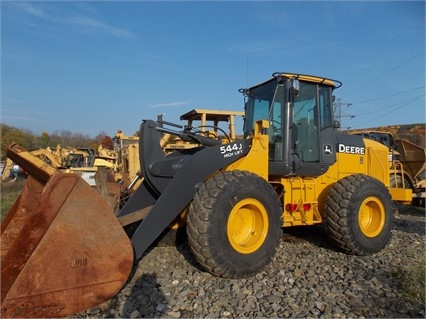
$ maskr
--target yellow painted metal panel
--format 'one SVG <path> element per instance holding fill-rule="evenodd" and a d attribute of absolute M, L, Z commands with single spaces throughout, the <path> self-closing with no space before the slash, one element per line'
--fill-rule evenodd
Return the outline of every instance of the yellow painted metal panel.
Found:
<path fill-rule="evenodd" d="M 236 170 L 246 170 L 254 173 L 260 176 L 266 180 L 268 180 L 268 154 L 269 150 L 268 139 L 268 135 L 263 135 L 262 132 L 265 129 L 269 127 L 269 121 L 261 120 L 256 122 L 255 134 L 253 137 L 252 146 L 247 156 L 243 157 L 227 167 L 227 171 Z"/>
<path fill-rule="evenodd" d="M 389 191 L 391 195 L 392 199 L 392 200 L 397 201 L 406 202 L 408 203 L 412 201 L 412 191 L 411 189 L 397 188 L 389 188 Z"/>

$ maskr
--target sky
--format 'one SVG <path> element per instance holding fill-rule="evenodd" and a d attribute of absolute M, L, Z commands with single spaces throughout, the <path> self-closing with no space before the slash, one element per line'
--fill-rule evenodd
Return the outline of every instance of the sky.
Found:
<path fill-rule="evenodd" d="M 179 116 L 194 108 L 243 111 L 244 99 L 238 89 L 252 86 L 269 79 L 274 72 L 288 72 L 321 76 L 341 81 L 344 85 L 333 93 L 341 105 L 342 128 L 358 129 L 387 125 L 425 123 L 425 1 L 417 1 L 192 1 L 3 1 L 1 7 L 1 123 L 31 131 L 36 134 L 58 132 L 65 130 L 94 137 L 103 131 L 112 137 L 119 129 L 129 136 L 137 131 L 143 119 L 156 119 L 160 113 L 166 121 L 181 123 Z M 242 132 L 242 120 L 237 120 L 238 132 Z"/>

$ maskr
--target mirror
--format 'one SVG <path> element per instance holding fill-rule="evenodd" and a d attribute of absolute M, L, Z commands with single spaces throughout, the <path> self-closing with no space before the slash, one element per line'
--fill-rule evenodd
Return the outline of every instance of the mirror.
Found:
<path fill-rule="evenodd" d="M 298 96 L 300 89 L 300 84 L 298 80 L 293 78 L 291 87 L 293 96 Z"/>
<path fill-rule="evenodd" d="M 339 121 L 335 120 L 333 123 L 333 128 L 338 129 L 340 129 L 341 125 Z"/>

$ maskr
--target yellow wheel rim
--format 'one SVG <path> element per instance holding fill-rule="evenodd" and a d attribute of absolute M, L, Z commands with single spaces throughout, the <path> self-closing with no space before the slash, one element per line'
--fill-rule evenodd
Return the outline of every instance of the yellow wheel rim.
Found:
<path fill-rule="evenodd" d="M 385 221 L 385 211 L 384 207 L 382 203 L 378 198 L 372 196 L 365 199 L 362 203 L 360 207 L 358 218 L 359 225 L 362 232 L 365 236 L 370 237 L 375 237 L 380 234 L 383 229 Z"/>
<path fill-rule="evenodd" d="M 267 212 L 262 203 L 255 199 L 249 198 L 250 199 L 245 199 L 237 203 L 233 208 L 229 216 L 227 226 L 227 235 L 230 243 L 237 252 L 244 254 L 249 254 L 255 252 L 262 246 L 267 236 L 269 226 L 269 222 Z"/>

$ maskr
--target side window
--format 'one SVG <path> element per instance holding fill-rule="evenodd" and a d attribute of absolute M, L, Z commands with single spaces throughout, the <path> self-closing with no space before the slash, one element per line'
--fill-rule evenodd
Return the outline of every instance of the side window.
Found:
<path fill-rule="evenodd" d="M 253 123 L 254 123 L 258 120 L 262 120 L 260 119 L 267 120 L 268 118 L 269 108 L 270 102 L 267 100 L 256 99 L 255 102 L 254 112 L 253 119 Z"/>
<path fill-rule="evenodd" d="M 269 116 L 269 123 L 270 125 L 267 131 L 269 138 L 269 161 L 281 161 L 283 158 L 283 147 L 282 142 L 283 144 L 282 128 L 284 124 L 282 121 L 283 120 L 282 115 L 282 104 L 279 98 L 280 94 L 277 94 L 276 98 L 277 99 L 273 101 Z M 277 90 L 283 90 L 282 87 Z"/>
<path fill-rule="evenodd" d="M 328 87 L 320 87 L 319 90 L 319 110 L 321 121 L 320 119 L 321 126 L 321 130 L 332 126 L 332 114 L 331 95 L 331 89 Z"/>

